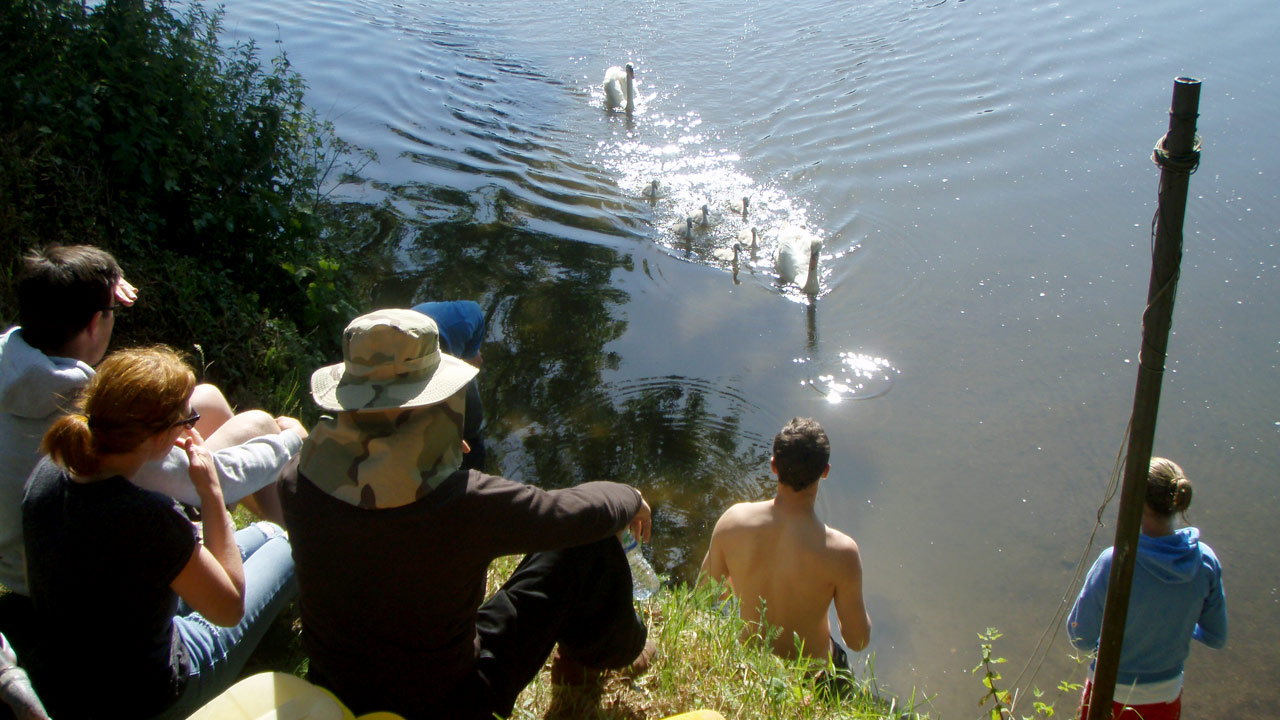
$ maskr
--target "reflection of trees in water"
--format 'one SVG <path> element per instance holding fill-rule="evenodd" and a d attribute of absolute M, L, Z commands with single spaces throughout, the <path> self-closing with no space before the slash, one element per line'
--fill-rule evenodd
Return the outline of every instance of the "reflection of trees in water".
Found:
<path fill-rule="evenodd" d="M 544 487 L 564 487 L 599 478 L 613 479 L 640 487 L 656 510 L 655 558 L 660 570 L 691 578 L 716 518 L 732 502 L 765 496 L 767 450 L 758 438 L 744 439 L 740 429 L 741 401 L 720 409 L 726 396 L 713 386 L 686 378 L 660 378 L 637 388 L 614 388 L 604 384 L 603 372 L 619 368 L 622 358 L 605 348 L 621 337 L 628 325 L 621 311 L 644 312 L 611 282 L 615 270 L 632 270 L 632 257 L 607 247 L 565 240 L 513 226 L 503 209 L 501 189 L 473 197 L 449 191 L 416 189 L 413 203 L 426 222 L 407 221 L 401 245 L 410 271 L 384 280 L 376 301 L 381 306 L 406 305 L 427 300 L 463 298 L 479 301 L 489 321 L 481 380 L 490 468 L 504 475 Z M 439 215 L 451 204 L 454 210 L 446 220 Z"/>
<path fill-rule="evenodd" d="M 603 476 L 640 487 L 655 510 L 655 560 L 659 570 L 691 580 L 703 555 L 714 522 L 730 503 L 764 497 L 770 485 L 761 470 L 768 452 L 757 438 L 743 437 L 739 416 L 731 411 L 717 412 L 704 389 L 692 387 L 688 378 L 666 378 L 619 402 L 606 387 L 576 401 L 565 409 L 578 415 L 582 423 L 570 423 L 537 437 L 539 446 L 533 454 L 563 462 L 566 458 L 556 448 L 573 447 L 574 482 Z M 587 431 L 574 438 L 575 425 Z"/>
<path fill-rule="evenodd" d="M 556 397 L 552 403 L 540 409 L 542 420 L 525 432 L 521 444 L 524 468 L 510 461 L 502 469 L 546 487 L 570 486 L 593 479 L 613 479 L 639 487 L 655 510 L 654 560 L 660 570 L 690 580 L 696 572 L 715 520 L 731 502 L 764 497 L 770 485 L 761 468 L 768 452 L 756 438 L 743 438 L 738 415 L 715 412 L 704 389 L 691 388 L 688 378 L 665 378 L 621 399 L 617 387 L 596 385 L 574 394 Z"/>

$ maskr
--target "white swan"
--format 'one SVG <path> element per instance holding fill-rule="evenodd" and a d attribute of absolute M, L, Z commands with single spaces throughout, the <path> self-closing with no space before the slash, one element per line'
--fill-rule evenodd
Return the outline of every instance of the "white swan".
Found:
<path fill-rule="evenodd" d="M 611 110 L 622 109 L 627 113 L 631 113 L 634 108 L 635 85 L 634 80 L 634 68 L 631 63 L 627 63 L 624 68 L 616 66 L 609 67 L 606 71 L 603 83 L 606 108 Z"/>
<path fill-rule="evenodd" d="M 819 255 L 823 245 L 822 240 L 803 228 L 793 225 L 788 225 L 779 232 L 776 265 L 780 284 L 785 285 L 793 283 L 799 285 L 806 294 L 813 296 L 819 293 Z"/>
<path fill-rule="evenodd" d="M 643 197 L 652 203 L 655 202 L 665 194 L 661 188 L 658 179 L 653 179 L 650 184 L 646 187 L 642 193 Z"/>
<path fill-rule="evenodd" d="M 728 203 L 728 207 L 731 212 L 736 215 L 740 215 L 745 220 L 748 214 L 750 200 L 746 195 L 739 200 L 735 200 Z"/>

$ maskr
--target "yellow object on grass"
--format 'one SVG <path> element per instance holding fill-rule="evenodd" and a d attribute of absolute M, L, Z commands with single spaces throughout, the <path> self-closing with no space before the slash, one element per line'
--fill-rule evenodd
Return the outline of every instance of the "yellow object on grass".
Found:
<path fill-rule="evenodd" d="M 723 716 L 718 712 L 714 710 L 695 710 L 668 717 L 662 720 L 725 720 Z"/>
<path fill-rule="evenodd" d="M 357 718 L 330 692 L 293 675 L 276 672 L 264 672 L 243 679 L 212 700 L 191 716 L 189 720 L 404 720 L 398 715 L 382 712 L 367 714 Z"/>

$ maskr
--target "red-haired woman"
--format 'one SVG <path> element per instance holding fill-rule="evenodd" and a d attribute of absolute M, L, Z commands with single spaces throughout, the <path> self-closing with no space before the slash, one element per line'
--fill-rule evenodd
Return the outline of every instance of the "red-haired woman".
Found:
<path fill-rule="evenodd" d="M 190 407 L 195 375 L 172 349 L 157 347 L 119 351 L 104 360 L 77 400 L 77 411 L 58 420 L 43 438 L 44 458 L 29 477 L 23 512 L 28 579 L 39 622 L 39 648 L 33 660 L 33 680 L 54 717 L 184 717 L 231 684 L 269 624 L 295 591 L 290 545 L 277 526 L 262 522 L 235 533 L 210 456 L 194 426 L 199 417 Z M 129 481 L 145 463 L 164 457 L 176 443 L 190 458 L 190 478 L 203 503 L 203 540 L 169 497 L 136 487 Z"/>

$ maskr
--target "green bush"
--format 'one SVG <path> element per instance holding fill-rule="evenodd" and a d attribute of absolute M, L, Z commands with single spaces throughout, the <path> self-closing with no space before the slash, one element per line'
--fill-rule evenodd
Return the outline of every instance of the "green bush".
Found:
<path fill-rule="evenodd" d="M 199 344 L 210 378 L 222 384 L 235 401 L 271 404 L 282 411 L 306 369 L 325 361 L 338 348 L 336 335 L 357 306 L 358 287 L 332 281 L 347 261 L 346 234 L 322 229 L 323 187 L 329 172 L 352 152 L 303 102 L 304 84 L 283 55 L 264 65 L 251 41 L 226 48 L 218 42 L 219 16 L 192 2 L 177 8 L 164 0 L 108 0 L 92 6 L 72 0 L 0 0 L 0 184 L 0 300 L 12 320 L 12 277 L 24 249 L 53 242 L 99 244 L 114 253 L 141 292 L 140 303 L 121 326 L 117 346 L 133 342 L 165 342 L 190 351 Z"/>

